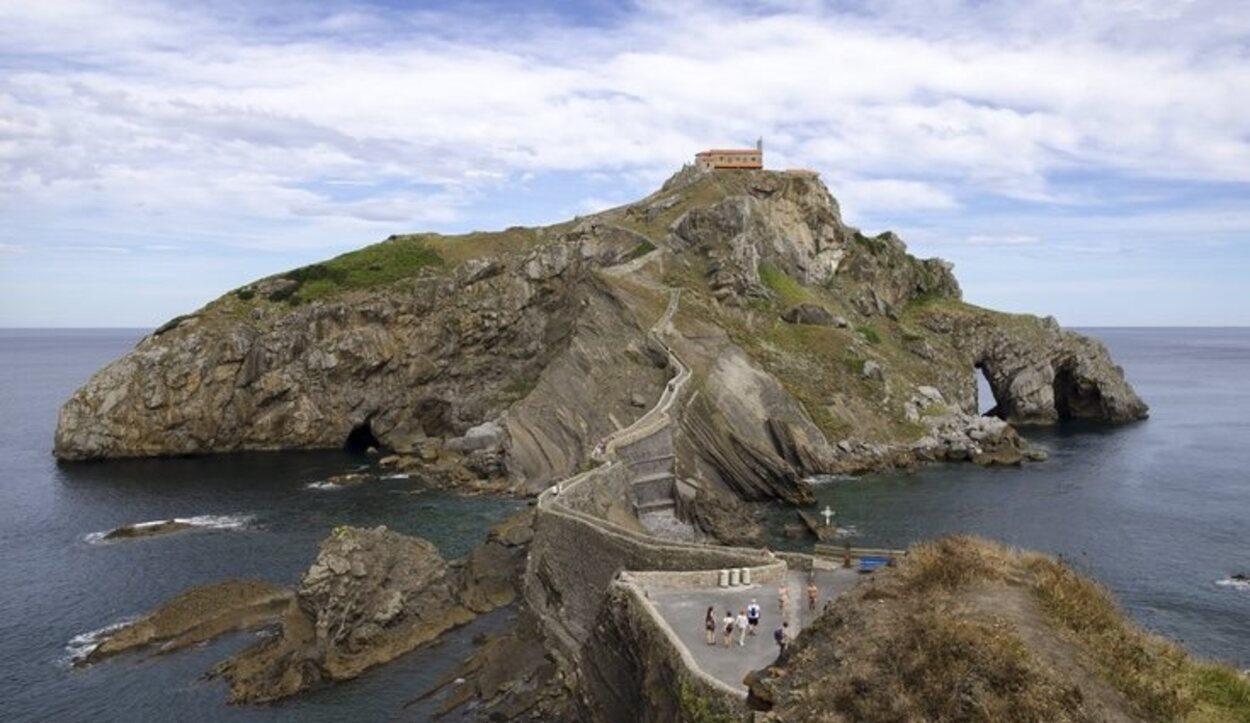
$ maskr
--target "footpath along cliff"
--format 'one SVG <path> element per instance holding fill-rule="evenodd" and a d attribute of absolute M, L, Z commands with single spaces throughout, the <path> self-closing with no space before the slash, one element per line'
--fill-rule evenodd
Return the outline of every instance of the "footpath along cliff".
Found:
<path fill-rule="evenodd" d="M 1117 423 L 1146 417 L 1146 408 L 1098 341 L 1061 329 L 1053 319 L 1000 313 L 964 303 L 949 263 L 913 258 L 892 232 L 870 238 L 843 223 L 837 203 L 812 175 L 762 171 L 700 172 L 686 168 L 653 194 L 635 203 L 549 227 L 455 236 L 401 235 L 346 255 L 253 282 L 161 327 L 96 375 L 67 401 L 60 414 L 54 453 L 62 460 L 213 453 L 250 450 L 374 447 L 397 454 L 396 464 L 428 463 L 455 482 L 480 482 L 532 494 L 588 465 L 598 440 L 634 421 L 658 399 L 674 370 L 647 331 L 668 305 L 667 289 L 682 290 L 670 342 L 691 367 L 693 398 L 675 411 L 680 427 L 674 447 L 681 474 L 711 510 L 744 499 L 809 500 L 805 475 L 902 466 L 939 459 L 1011 464 L 1042 456 L 1018 435 L 1015 426 L 1072 418 Z M 977 369 L 983 370 L 996 396 L 994 417 L 977 416 Z"/>

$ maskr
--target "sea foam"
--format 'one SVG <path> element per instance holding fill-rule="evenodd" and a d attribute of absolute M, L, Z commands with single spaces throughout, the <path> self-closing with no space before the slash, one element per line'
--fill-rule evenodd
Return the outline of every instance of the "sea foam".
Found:
<path fill-rule="evenodd" d="M 66 655 L 61 662 L 67 665 L 73 665 L 83 660 L 93 652 L 104 640 L 117 631 L 135 622 L 139 618 L 130 617 L 97 629 L 74 636 L 65 646 Z"/>
<path fill-rule="evenodd" d="M 195 528 L 205 529 L 232 530 L 247 528 L 255 520 L 254 515 L 234 514 L 232 515 L 200 515 L 189 517 L 179 517 L 148 521 L 133 524 L 127 526 L 139 529 L 161 525 L 171 521 L 188 525 Z M 87 533 L 84 537 L 84 541 L 93 544 L 106 542 L 105 537 L 114 530 Z"/>

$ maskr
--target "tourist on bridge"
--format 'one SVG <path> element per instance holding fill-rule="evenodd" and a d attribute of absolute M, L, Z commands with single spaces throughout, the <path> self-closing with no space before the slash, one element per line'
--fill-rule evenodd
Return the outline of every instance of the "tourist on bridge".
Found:
<path fill-rule="evenodd" d="M 750 604 L 747 609 L 748 626 L 749 624 L 748 634 L 753 636 L 756 635 L 757 630 L 760 620 L 761 609 L 756 599 L 752 599 Z"/>
<path fill-rule="evenodd" d="M 735 619 L 731 610 L 727 610 L 722 622 L 723 632 L 723 644 L 726 648 L 730 647 L 735 623 Z"/>
<path fill-rule="evenodd" d="M 738 632 L 738 641 L 740 647 L 745 646 L 745 638 L 747 634 L 748 626 L 748 618 L 746 609 L 741 609 L 735 620 L 735 626 Z"/>
<path fill-rule="evenodd" d="M 715 633 L 716 623 L 713 606 L 708 607 L 705 617 L 705 622 L 706 640 L 708 645 L 715 645 Z"/>

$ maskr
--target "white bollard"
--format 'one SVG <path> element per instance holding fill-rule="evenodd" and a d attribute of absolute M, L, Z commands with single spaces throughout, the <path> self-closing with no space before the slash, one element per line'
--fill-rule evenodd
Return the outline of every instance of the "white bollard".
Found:
<path fill-rule="evenodd" d="M 738 586 L 740 582 L 740 568 L 734 568 L 729 570 L 729 586 Z"/>
<path fill-rule="evenodd" d="M 718 580 L 719 587 L 725 588 L 729 586 L 729 572 L 726 568 L 719 571 Z"/>
<path fill-rule="evenodd" d="M 743 567 L 741 571 L 740 577 L 742 585 L 751 585 L 751 573 L 750 568 Z"/>

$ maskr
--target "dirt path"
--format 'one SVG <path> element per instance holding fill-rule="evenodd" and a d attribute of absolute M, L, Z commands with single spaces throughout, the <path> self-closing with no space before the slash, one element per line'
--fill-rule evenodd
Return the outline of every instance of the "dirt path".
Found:
<path fill-rule="evenodd" d="M 1057 634 L 1032 594 L 1026 588 L 997 585 L 984 588 L 970 595 L 968 601 L 979 614 L 1001 618 L 1009 622 L 1028 648 L 1049 666 L 1057 670 L 1074 672 L 1073 678 L 1081 681 L 1080 690 L 1085 698 L 1098 713 L 1099 719 L 1111 723 L 1144 723 L 1144 719 L 1129 714 L 1131 706 L 1123 696 L 1100 679 L 1084 661 L 1080 650 Z"/>

